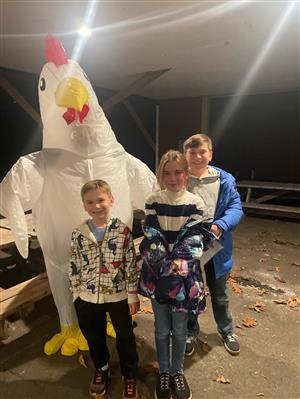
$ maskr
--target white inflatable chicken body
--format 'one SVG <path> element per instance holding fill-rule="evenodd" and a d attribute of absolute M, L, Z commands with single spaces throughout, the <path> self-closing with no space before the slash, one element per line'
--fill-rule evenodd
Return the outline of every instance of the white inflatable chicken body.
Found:
<path fill-rule="evenodd" d="M 50 354 L 57 352 L 61 348 L 62 355 L 74 355 L 78 349 L 87 349 L 87 345 L 79 329 L 70 291 L 68 277 L 70 239 L 73 228 L 88 217 L 83 209 L 80 196 L 80 189 L 86 181 L 98 178 L 105 180 L 111 185 L 115 201 L 112 212 L 131 227 L 132 221 L 132 207 L 143 209 L 146 197 L 152 191 L 156 181 L 154 175 L 146 165 L 126 152 L 118 142 L 98 102 L 92 87 L 84 72 L 76 61 L 67 59 L 65 51 L 58 40 L 50 35 L 46 39 L 46 63 L 41 72 L 39 82 L 39 96 L 40 108 L 43 125 L 43 150 L 20 158 L 5 177 L 0 186 L 1 192 L 0 213 L 7 217 L 10 223 L 18 250 L 24 258 L 28 257 L 28 239 L 26 222 L 24 211 L 32 209 L 35 223 L 36 231 L 44 256 L 50 285 L 60 318 L 61 331 L 45 344 L 45 353 Z"/>

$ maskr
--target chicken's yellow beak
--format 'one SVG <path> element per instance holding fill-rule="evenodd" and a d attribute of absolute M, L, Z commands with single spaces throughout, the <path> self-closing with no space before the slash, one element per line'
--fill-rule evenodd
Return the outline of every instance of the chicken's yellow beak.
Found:
<path fill-rule="evenodd" d="M 88 91 L 84 85 L 81 81 L 72 77 L 70 77 L 63 80 L 58 86 L 55 93 L 55 99 L 56 105 L 61 107 L 68 108 L 73 108 L 80 112 L 85 104 L 88 102 L 89 96 Z"/>

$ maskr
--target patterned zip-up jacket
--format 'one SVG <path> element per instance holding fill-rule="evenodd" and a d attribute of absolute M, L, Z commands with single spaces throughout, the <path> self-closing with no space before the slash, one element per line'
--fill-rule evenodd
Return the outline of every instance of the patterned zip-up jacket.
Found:
<path fill-rule="evenodd" d="M 168 244 L 162 231 L 160 231 L 153 227 L 145 225 L 143 227 L 145 237 L 140 245 L 140 251 L 143 261 L 139 284 L 139 292 L 141 295 L 155 299 L 160 303 L 167 303 L 171 305 L 173 311 L 180 312 L 192 311 L 195 313 L 199 313 L 204 310 L 206 305 L 204 288 L 200 264 L 200 260 L 204 249 L 213 238 L 212 233 L 205 229 L 201 221 L 194 220 L 189 222 L 182 227 L 175 241 L 170 253 L 168 249 Z"/>
<path fill-rule="evenodd" d="M 106 228 L 102 243 L 100 247 L 96 239 L 86 223 L 79 225 L 72 233 L 69 276 L 73 298 L 74 302 L 79 297 L 84 300 L 89 302 L 96 303 L 115 302 L 128 299 L 128 303 L 138 302 L 137 289 L 138 274 L 135 251 L 132 235 L 128 226 L 116 218 L 111 218 Z"/>

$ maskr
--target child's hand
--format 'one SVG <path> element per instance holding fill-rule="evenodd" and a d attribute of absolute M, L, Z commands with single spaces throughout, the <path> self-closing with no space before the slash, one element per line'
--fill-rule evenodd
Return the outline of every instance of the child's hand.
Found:
<path fill-rule="evenodd" d="M 137 313 L 140 307 L 140 303 L 138 302 L 133 302 L 135 303 L 130 303 L 128 304 L 129 308 L 129 314 L 132 315 L 133 315 Z"/>
<path fill-rule="evenodd" d="M 220 229 L 218 225 L 214 224 L 212 224 L 211 228 L 211 232 L 215 234 L 218 239 L 221 237 L 223 230 L 221 228 Z"/>

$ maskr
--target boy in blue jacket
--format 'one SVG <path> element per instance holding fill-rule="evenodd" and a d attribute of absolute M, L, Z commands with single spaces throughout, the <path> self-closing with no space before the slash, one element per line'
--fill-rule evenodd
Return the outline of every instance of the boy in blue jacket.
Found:
<path fill-rule="evenodd" d="M 213 220 L 211 230 L 219 239 L 223 249 L 219 252 L 204 266 L 207 284 L 210 292 L 214 317 L 217 325 L 218 332 L 222 340 L 227 351 L 233 355 L 238 355 L 240 351 L 240 346 L 236 336 L 233 333 L 232 317 L 229 311 L 226 283 L 229 274 L 232 268 L 232 242 L 231 231 L 235 229 L 243 216 L 240 196 L 236 190 L 235 181 L 234 177 L 230 174 L 223 170 L 209 165 L 209 163 L 212 159 L 212 141 L 206 134 L 195 134 L 187 139 L 184 143 L 183 147 L 189 167 L 189 173 L 188 190 L 194 194 L 198 195 L 204 200 L 208 214 Z M 199 332 L 199 326 L 196 314 L 190 313 L 188 320 L 188 335 L 185 354 L 190 357 L 194 352 L 195 348 L 195 339 Z"/>

